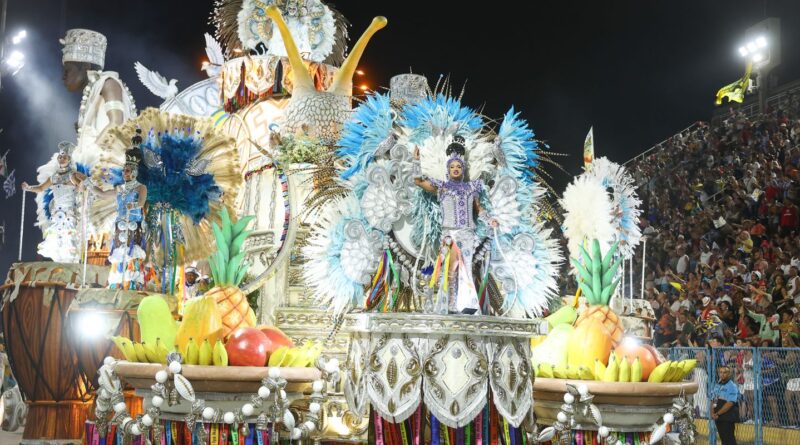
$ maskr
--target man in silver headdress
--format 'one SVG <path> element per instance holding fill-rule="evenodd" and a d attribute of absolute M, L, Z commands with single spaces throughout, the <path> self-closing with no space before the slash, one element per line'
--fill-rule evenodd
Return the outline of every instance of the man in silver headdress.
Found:
<path fill-rule="evenodd" d="M 103 71 L 107 44 L 105 35 L 86 29 L 72 29 L 67 31 L 66 36 L 60 41 L 63 46 L 62 52 L 63 74 L 62 79 L 67 90 L 71 92 L 82 91 L 82 99 L 76 126 L 77 134 L 77 148 L 74 154 L 75 161 L 89 168 L 98 160 L 100 151 L 97 143 L 108 129 L 121 124 L 136 115 L 135 105 L 129 90 L 116 73 L 111 71 Z"/>

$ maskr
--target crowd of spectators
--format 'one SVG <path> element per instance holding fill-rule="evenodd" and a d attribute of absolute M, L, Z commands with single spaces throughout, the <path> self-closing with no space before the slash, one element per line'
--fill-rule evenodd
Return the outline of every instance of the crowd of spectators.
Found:
<path fill-rule="evenodd" d="M 644 296 L 654 308 L 657 320 L 654 335 L 656 346 L 742 345 L 800 347 L 800 209 L 800 93 L 786 96 L 778 106 L 752 119 L 733 109 L 727 117 L 713 124 L 698 123 L 667 141 L 659 148 L 628 165 L 643 200 L 643 233 L 648 237 Z M 641 262 L 633 269 L 641 270 Z"/>

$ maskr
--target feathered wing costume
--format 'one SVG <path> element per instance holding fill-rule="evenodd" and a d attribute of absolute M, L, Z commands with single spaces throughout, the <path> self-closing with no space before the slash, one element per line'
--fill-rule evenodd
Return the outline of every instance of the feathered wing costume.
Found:
<path fill-rule="evenodd" d="M 145 238 L 149 259 L 158 266 L 171 266 L 204 258 L 212 253 L 215 245 L 210 223 L 217 220 L 221 206 L 233 207 L 242 180 L 235 141 L 217 129 L 211 119 L 164 113 L 152 108 L 144 111 L 139 117 L 109 131 L 101 146 L 105 147 L 92 173 L 96 183 L 114 185 L 125 160 L 125 151 L 137 130 L 141 130 L 143 140 L 140 147 L 142 160 L 139 166 L 138 180 L 147 187 Z M 110 228 L 117 216 L 114 198 L 97 198 L 92 207 L 92 219 L 98 227 Z"/>
<path fill-rule="evenodd" d="M 77 187 L 72 180 L 74 173 L 88 174 L 87 168 L 83 165 L 75 162 L 73 156 L 75 145 L 68 142 L 62 142 L 50 161 L 37 169 L 37 179 L 39 183 L 43 183 L 49 179 L 51 183 L 50 187 L 36 196 L 37 210 L 37 224 L 43 232 L 43 240 L 38 247 L 38 253 L 57 262 L 72 263 L 78 262 L 81 250 L 80 245 L 82 225 L 84 221 L 81 214 L 81 198 Z M 58 157 L 65 155 L 70 156 L 70 165 L 65 169 L 59 168 Z"/>
<path fill-rule="evenodd" d="M 516 315 L 539 315 L 556 293 L 556 273 L 561 259 L 550 231 L 537 221 L 538 211 L 535 204 L 544 192 L 536 186 L 533 170 L 538 166 L 538 147 L 526 123 L 511 109 L 495 136 L 481 116 L 446 94 L 436 94 L 406 105 L 392 105 L 388 95 L 377 94 L 370 97 L 356 109 L 344 128 L 337 153 L 344 166 L 337 182 L 330 185 L 340 191 L 346 188 L 352 190 L 344 199 L 348 204 L 344 208 L 340 197 L 327 205 L 333 208 L 314 226 L 311 244 L 303 250 L 308 262 L 306 276 L 315 292 L 324 296 L 322 302 L 339 313 L 357 306 L 380 307 L 384 310 L 397 310 L 403 295 L 411 294 L 417 310 L 422 309 L 419 294 L 426 294 L 431 299 L 435 289 L 443 287 L 446 258 L 441 258 L 437 279 L 432 280 L 443 235 L 452 235 L 443 228 L 443 208 L 438 195 L 426 192 L 415 185 L 414 177 L 422 176 L 441 187 L 447 182 L 448 146 L 457 141 L 464 147 L 465 187 L 480 184 L 474 191 L 487 215 L 469 222 L 472 243 L 462 241 L 460 256 L 464 262 L 460 278 L 467 277 L 472 291 L 486 302 L 489 290 L 500 293 L 500 312 Z M 349 241 L 364 248 L 348 250 L 348 272 L 339 263 L 344 256 L 344 243 L 331 241 L 345 239 L 346 221 L 357 221 L 351 234 L 361 237 L 372 236 L 371 241 Z M 415 166 L 413 153 L 419 149 L 419 165 Z M 496 229 L 489 224 L 490 216 L 500 224 Z M 471 214 L 472 208 L 464 203 L 464 210 Z"/>

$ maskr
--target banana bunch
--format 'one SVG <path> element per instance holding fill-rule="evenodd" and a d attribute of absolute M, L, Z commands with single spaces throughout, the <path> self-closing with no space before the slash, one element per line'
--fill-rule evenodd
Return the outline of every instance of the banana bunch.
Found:
<path fill-rule="evenodd" d="M 314 341 L 306 341 L 302 346 L 296 347 L 288 347 L 284 346 L 280 347 L 271 354 L 268 361 L 268 366 L 273 367 L 308 367 L 313 365 L 321 353 L 323 347 L 321 343 Z"/>
<path fill-rule="evenodd" d="M 620 281 L 613 279 L 620 264 L 621 258 L 612 264 L 611 262 L 618 247 L 618 243 L 614 243 L 609 249 L 605 256 L 602 256 L 599 241 L 596 239 L 592 241 L 592 254 L 591 256 L 581 244 L 580 250 L 583 263 L 573 258 L 569 259 L 580 275 L 579 286 L 583 294 L 586 298 L 589 304 L 595 304 L 606 305 Z"/>
<path fill-rule="evenodd" d="M 539 363 L 534 369 L 536 377 L 543 378 L 553 378 L 579 380 L 594 380 L 594 372 L 587 367 L 582 365 L 576 367 L 567 365 L 551 365 L 547 363 Z"/>
<path fill-rule="evenodd" d="M 595 374 L 598 380 L 606 382 L 641 382 L 642 378 L 642 369 L 641 362 L 637 356 L 632 363 L 624 357 L 618 358 L 613 351 L 609 357 L 608 365 L 604 366 L 598 359 L 595 364 Z"/>
<path fill-rule="evenodd" d="M 183 355 L 185 363 L 189 365 L 214 366 L 228 366 L 228 357 L 226 349 L 221 341 L 218 339 L 213 347 L 207 338 L 199 345 L 190 337 Z"/>
<path fill-rule="evenodd" d="M 679 361 L 666 361 L 658 365 L 651 373 L 648 379 L 648 383 L 679 382 L 689 375 L 695 367 L 698 361 L 694 359 L 687 359 Z"/>
<path fill-rule="evenodd" d="M 598 359 L 595 363 L 595 367 L 594 374 L 597 379 L 604 382 L 642 382 L 642 367 L 638 357 L 632 362 L 623 357 L 618 359 L 613 351 L 609 358 L 609 362 L 606 367 Z M 648 383 L 676 382 L 682 381 L 696 366 L 696 360 L 692 359 L 677 361 L 666 361 L 658 365 L 651 373 L 647 380 Z"/>
<path fill-rule="evenodd" d="M 155 345 L 144 343 L 135 342 L 125 337 L 115 336 L 110 338 L 122 353 L 126 360 L 131 362 L 154 363 L 158 363 L 167 364 L 167 356 L 169 351 L 159 337 L 156 340 Z"/>

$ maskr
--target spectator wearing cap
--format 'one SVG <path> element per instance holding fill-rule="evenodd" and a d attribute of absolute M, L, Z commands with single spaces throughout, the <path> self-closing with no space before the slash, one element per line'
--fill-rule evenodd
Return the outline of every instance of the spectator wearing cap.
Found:
<path fill-rule="evenodd" d="M 736 313 L 732 310 L 733 306 L 732 299 L 728 295 L 724 295 L 718 302 L 718 313 L 719 317 L 725 324 L 728 329 L 735 329 L 738 323 Z"/>
<path fill-rule="evenodd" d="M 700 315 L 700 320 L 704 320 L 708 319 L 712 310 L 715 310 L 715 307 L 711 303 L 711 298 L 707 296 L 702 298 L 702 307 Z"/>

